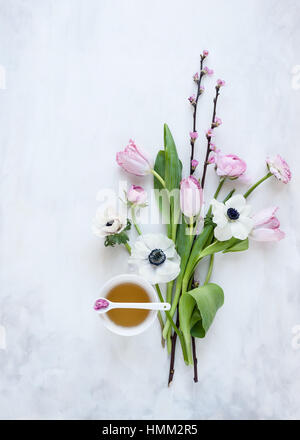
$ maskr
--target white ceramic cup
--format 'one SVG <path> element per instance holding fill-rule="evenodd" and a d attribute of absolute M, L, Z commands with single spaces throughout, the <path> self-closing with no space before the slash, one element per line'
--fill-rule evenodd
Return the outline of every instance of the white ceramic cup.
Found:
<path fill-rule="evenodd" d="M 122 274 L 114 277 L 107 281 L 103 286 L 99 294 L 99 297 L 106 297 L 109 292 L 115 287 L 121 284 L 128 283 L 132 283 L 137 285 L 143 288 L 147 293 L 151 302 L 159 302 L 159 299 L 155 290 L 153 286 L 147 281 L 141 277 L 137 275 L 133 274 Z M 115 323 L 110 319 L 106 313 L 99 315 L 99 317 L 103 320 L 105 327 L 114 333 L 124 336 L 132 336 L 137 335 L 143 332 L 151 326 L 155 320 L 158 311 L 150 310 L 148 316 L 143 322 L 138 325 L 129 327 L 120 326 Z"/>

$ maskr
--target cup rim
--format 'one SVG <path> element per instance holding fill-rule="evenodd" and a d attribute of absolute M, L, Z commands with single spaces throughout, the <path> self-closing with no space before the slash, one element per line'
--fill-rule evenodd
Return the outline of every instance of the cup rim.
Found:
<path fill-rule="evenodd" d="M 148 294 L 151 302 L 155 302 L 159 301 L 158 296 L 153 286 L 146 280 L 140 276 L 135 274 L 130 274 L 126 273 L 124 274 L 117 275 L 109 279 L 102 287 L 99 294 L 99 297 L 105 297 L 112 288 L 120 284 L 128 282 L 141 286 Z M 133 336 L 142 333 L 150 327 L 153 323 L 157 315 L 157 311 L 151 309 L 150 312 L 145 320 L 141 323 L 135 326 L 130 327 L 126 327 L 120 326 L 115 323 L 111 320 L 108 317 L 105 313 L 98 316 L 103 320 L 103 322 L 105 327 L 112 332 L 119 335 L 124 336 Z"/>

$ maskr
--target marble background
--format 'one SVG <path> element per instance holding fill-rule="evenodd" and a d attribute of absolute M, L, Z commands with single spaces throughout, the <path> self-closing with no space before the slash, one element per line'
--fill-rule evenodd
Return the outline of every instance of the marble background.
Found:
<path fill-rule="evenodd" d="M 2 340 L 0 347 L 0 418 L 143 419 L 151 418 L 192 419 L 291 419 L 300 417 L 300 304 L 299 275 L 300 259 L 299 224 L 300 147 L 299 143 L 300 77 L 300 4 L 299 0 L 247 0 L 243 1 L 155 0 L 0 0 L 0 60 L 2 76 L 0 95 L 0 287 L 0 320 Z M 220 76 L 228 84 L 222 92 L 218 112 L 224 123 L 218 130 L 215 143 L 226 152 L 236 153 L 247 159 L 252 180 L 264 175 L 266 155 L 279 152 L 292 166 L 293 180 L 287 187 L 271 178 L 250 200 L 255 210 L 274 203 L 280 206 L 279 216 L 287 239 L 277 244 L 251 243 L 251 250 L 245 254 L 217 256 L 213 280 L 224 287 L 225 302 L 205 340 L 198 341 L 199 383 L 193 384 L 192 371 L 184 365 L 178 352 L 174 382 L 170 388 L 166 387 L 169 361 L 160 344 L 158 324 L 141 336 L 123 339 L 106 331 L 90 307 L 103 282 L 113 275 L 127 271 L 127 255 L 124 249 L 104 249 L 102 242 L 91 234 L 91 221 L 97 206 L 96 195 L 100 188 L 117 188 L 118 182 L 128 177 L 115 166 L 114 155 L 131 137 L 153 153 L 162 143 L 162 125 L 168 121 L 182 157 L 189 158 L 188 134 L 191 123 L 191 110 L 186 98 L 195 90 L 191 76 L 197 70 L 199 52 L 205 48 L 210 50 L 208 65 L 216 71 L 214 79 L 205 79 L 206 90 L 199 109 L 199 132 L 203 134 L 210 119 L 214 80 Z M 211 168 L 208 173 L 207 198 L 211 196 L 217 181 Z M 202 135 L 196 150 L 197 157 L 203 159 L 205 141 Z M 151 178 L 142 181 L 150 189 Z"/>

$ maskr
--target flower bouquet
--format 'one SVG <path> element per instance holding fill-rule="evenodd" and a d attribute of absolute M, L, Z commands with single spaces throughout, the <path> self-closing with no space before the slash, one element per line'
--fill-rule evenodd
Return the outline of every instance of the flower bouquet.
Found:
<path fill-rule="evenodd" d="M 172 304 L 170 310 L 158 314 L 162 335 L 162 345 L 166 346 L 170 357 L 169 384 L 173 380 L 176 342 L 179 339 L 185 364 L 194 366 L 194 382 L 198 381 L 196 346 L 195 339 L 205 337 L 218 311 L 224 301 L 224 293 L 220 286 L 211 281 L 215 253 L 241 252 L 249 248 L 249 240 L 268 241 L 277 241 L 284 238 L 284 233 L 279 229 L 280 225 L 276 215 L 277 207 L 272 206 L 256 213 L 248 203 L 249 197 L 258 186 L 272 176 L 286 184 L 291 180 L 291 172 L 286 162 L 278 155 L 266 159 L 267 173 L 251 187 L 246 174 L 247 166 L 244 160 L 233 154 L 223 154 L 212 141 L 218 128 L 222 123 L 216 112 L 220 93 L 225 84 L 224 80 L 218 79 L 215 86 L 211 124 L 203 137 L 205 141 L 204 160 L 199 179 L 194 176 L 195 171 L 200 168 L 198 158 L 194 158 L 196 142 L 200 140 L 197 128 L 197 109 L 204 90 L 202 83 L 204 78 L 212 75 L 213 71 L 205 65 L 208 53 L 205 49 L 200 57 L 200 70 L 192 76 L 196 89 L 196 93 L 188 98 L 192 109 L 192 128 L 189 138 L 190 147 L 189 164 L 190 171 L 188 177 L 182 177 L 182 165 L 169 127 L 164 124 L 164 148 L 157 153 L 155 161 L 151 160 L 148 155 L 131 140 L 126 148 L 116 154 L 116 161 L 125 171 L 136 176 L 153 175 L 155 196 L 158 203 L 162 221 L 166 226 L 166 234 L 144 234 L 136 219 L 136 212 L 147 205 L 147 192 L 140 186 L 132 185 L 126 193 L 126 213 L 116 212 L 115 208 L 98 209 L 93 225 L 93 230 L 96 235 L 105 238 L 104 246 L 124 245 L 130 255 L 129 264 L 144 278 L 154 285 L 160 301 Z M 219 178 L 219 183 L 205 213 L 203 199 L 207 171 L 210 164 Z M 195 279 L 195 270 L 208 257 L 209 263 L 205 280 L 201 286 Z M 130 245 L 128 233 L 133 223 L 138 235 L 137 241 Z M 249 187 L 243 194 L 236 194 L 235 181 L 241 181 Z M 225 181 L 229 181 L 232 185 L 230 192 L 220 197 L 221 191 Z M 131 212 L 131 221 L 127 214 L 128 208 Z M 162 294 L 162 283 L 166 286 Z"/>

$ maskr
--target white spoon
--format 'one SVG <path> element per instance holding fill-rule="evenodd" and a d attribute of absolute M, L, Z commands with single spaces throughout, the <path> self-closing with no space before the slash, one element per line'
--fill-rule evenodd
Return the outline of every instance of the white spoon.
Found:
<path fill-rule="evenodd" d="M 97 313 L 102 314 L 107 312 L 110 310 L 118 308 L 129 309 L 137 309 L 158 310 L 166 311 L 170 310 L 171 306 L 169 303 L 156 303 L 152 302 L 142 303 L 130 303 L 112 302 L 104 298 L 100 298 L 96 300 L 94 305 L 94 309 Z"/>

